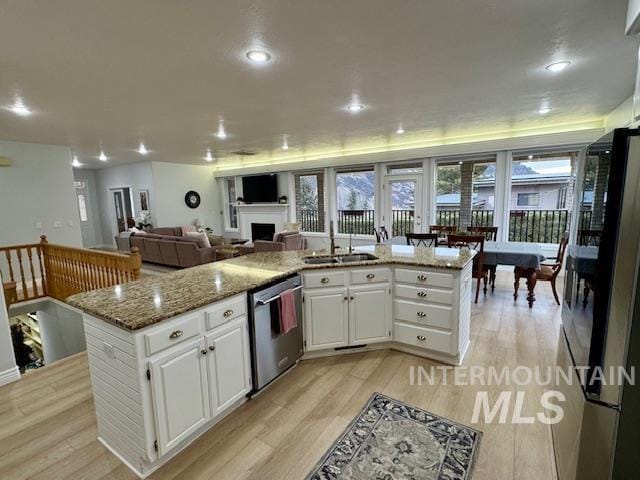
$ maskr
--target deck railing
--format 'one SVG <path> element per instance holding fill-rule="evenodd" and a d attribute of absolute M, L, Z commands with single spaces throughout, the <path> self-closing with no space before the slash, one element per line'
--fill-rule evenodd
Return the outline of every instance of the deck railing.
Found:
<path fill-rule="evenodd" d="M 141 258 L 137 248 L 132 248 L 130 254 L 111 253 L 59 245 L 49 244 L 45 236 L 41 236 L 41 243 L 0 247 L 0 275 L 5 293 L 9 298 L 7 303 L 13 303 L 45 297 L 51 297 L 63 301 L 72 294 L 113 286 L 139 279 L 141 264 Z"/>
<path fill-rule="evenodd" d="M 372 210 L 338 210 L 337 224 L 337 232 L 342 233 L 360 235 L 373 235 L 374 219 L 375 210 L 371 209 Z"/>
<path fill-rule="evenodd" d="M 436 209 L 436 220 L 435 225 L 456 226 L 460 229 L 461 228 L 466 229 L 466 226 L 460 227 L 460 210 L 454 210 Z M 472 226 L 492 226 L 493 224 L 494 210 L 489 210 L 473 209 L 471 219 Z"/>

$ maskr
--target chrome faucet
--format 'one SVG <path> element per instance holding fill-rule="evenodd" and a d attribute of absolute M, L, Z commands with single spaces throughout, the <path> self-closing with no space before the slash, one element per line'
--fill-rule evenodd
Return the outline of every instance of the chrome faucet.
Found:
<path fill-rule="evenodd" d="M 330 253 L 331 255 L 335 255 L 336 245 L 335 247 L 334 227 L 333 220 L 331 220 L 330 223 L 330 230 L 329 234 L 330 238 Z"/>

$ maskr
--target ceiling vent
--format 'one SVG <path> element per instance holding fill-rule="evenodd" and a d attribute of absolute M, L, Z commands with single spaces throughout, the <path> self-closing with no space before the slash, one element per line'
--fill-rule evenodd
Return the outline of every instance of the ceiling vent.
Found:
<path fill-rule="evenodd" d="M 242 156 L 251 156 L 256 155 L 257 152 L 243 149 L 241 150 L 233 151 L 232 154 Z"/>

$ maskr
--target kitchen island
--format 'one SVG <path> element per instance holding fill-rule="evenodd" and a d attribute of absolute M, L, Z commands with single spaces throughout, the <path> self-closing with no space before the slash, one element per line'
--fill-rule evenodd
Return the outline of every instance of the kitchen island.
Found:
<path fill-rule="evenodd" d="M 453 364 L 460 363 L 469 345 L 472 250 L 377 245 L 357 248 L 378 258 L 347 263 L 323 263 L 324 252 L 274 252 L 254 254 L 147 278 L 127 284 L 70 297 L 67 302 L 84 311 L 85 329 L 100 441 L 141 477 L 147 476 L 245 401 L 251 387 L 251 354 L 248 341 L 247 292 L 299 273 L 303 276 L 304 319 L 298 319 L 304 327 L 305 358 L 348 352 L 352 349 L 394 348 Z"/>

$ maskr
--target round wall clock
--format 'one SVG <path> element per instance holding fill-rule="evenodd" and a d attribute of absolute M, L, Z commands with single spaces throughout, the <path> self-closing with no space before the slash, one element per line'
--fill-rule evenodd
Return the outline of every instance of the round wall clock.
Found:
<path fill-rule="evenodd" d="M 197 208 L 200 205 L 201 201 L 200 195 L 195 191 L 190 191 L 186 193 L 185 198 L 185 202 L 187 206 L 193 209 Z"/>

